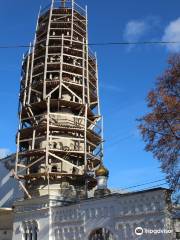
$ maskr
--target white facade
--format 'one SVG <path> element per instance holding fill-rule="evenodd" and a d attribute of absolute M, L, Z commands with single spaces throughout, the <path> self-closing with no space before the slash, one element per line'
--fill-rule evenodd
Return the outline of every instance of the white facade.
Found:
<path fill-rule="evenodd" d="M 11 170 L 14 168 L 14 164 L 15 158 L 13 155 L 6 158 L 0 160 L 0 208 L 5 207 L 12 207 L 12 205 L 16 198 L 18 198 L 23 195 L 21 190 L 20 190 L 18 181 L 13 178 Z"/>
<path fill-rule="evenodd" d="M 106 240 L 132 240 L 139 239 L 144 240 L 148 239 L 159 240 L 173 240 L 173 225 L 171 217 L 167 195 L 169 191 L 159 188 L 141 192 L 122 194 L 115 194 L 102 198 L 97 199 L 95 198 L 84 200 L 78 203 L 72 203 L 62 207 L 62 202 L 57 197 L 49 196 L 40 197 L 35 199 L 20 201 L 15 204 L 15 214 L 13 230 L 13 240 L 25 240 L 25 233 L 28 240 L 32 238 L 29 235 L 35 236 L 32 239 L 45 240 L 91 240 L 99 238 L 94 238 L 92 233 L 101 228 L 108 230 L 111 234 L 112 237 L 101 239 Z M 138 226 L 144 229 L 144 234 L 138 236 L 135 234 L 135 230 Z M 165 231 L 167 233 L 152 233 L 153 230 Z M 33 228 L 38 234 L 36 235 Z M 145 233 L 145 231 L 149 231 L 149 233 Z"/>
<path fill-rule="evenodd" d="M 13 216 L 12 209 L 8 208 L 0 208 L 0 240 L 10 240 L 12 239 L 13 223 Z"/>
<path fill-rule="evenodd" d="M 112 234 L 107 238 L 101 240 L 133 240 L 137 239 L 144 240 L 148 239 L 167 240 L 175 240 L 178 232 L 180 232 L 180 215 L 176 209 L 172 215 L 170 211 L 171 204 L 168 190 L 160 188 L 141 192 L 127 193 L 114 193 L 105 197 L 99 198 L 91 198 L 75 203 L 64 203 L 58 197 L 52 196 L 45 196 L 13 202 L 17 198 L 23 196 L 16 181 L 10 177 L 9 171 L 14 164 L 9 159 L 5 159 L 0 166 L 1 175 L 0 196 L 1 201 L 0 212 L 0 240 L 27 240 L 43 240 L 95 240 L 99 238 L 93 238 L 93 234 L 98 229 L 104 229 Z M 152 230 L 169 230 L 173 232 L 161 234 L 146 233 L 144 232 Z M 139 236 L 134 233 L 137 226 L 143 228 L 144 234 Z M 10 209 L 13 205 L 15 206 L 14 210 Z M 11 192 L 10 196 L 7 192 Z"/>

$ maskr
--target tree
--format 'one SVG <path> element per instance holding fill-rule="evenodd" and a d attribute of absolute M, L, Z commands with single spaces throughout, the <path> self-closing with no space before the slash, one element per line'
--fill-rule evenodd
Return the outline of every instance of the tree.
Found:
<path fill-rule="evenodd" d="M 171 188 L 176 194 L 178 196 L 180 189 L 180 125 L 180 54 L 175 54 L 170 57 L 168 61 L 169 65 L 167 69 L 156 81 L 155 88 L 148 93 L 147 100 L 147 105 L 150 110 L 150 112 L 145 115 L 138 120 L 140 122 L 138 127 L 145 142 L 146 143 L 145 150 L 152 152 L 154 157 L 160 161 L 162 170 L 166 175 Z"/>

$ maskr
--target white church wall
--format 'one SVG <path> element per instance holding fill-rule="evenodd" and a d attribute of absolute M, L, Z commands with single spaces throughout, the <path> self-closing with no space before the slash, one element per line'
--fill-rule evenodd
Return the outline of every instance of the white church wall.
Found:
<path fill-rule="evenodd" d="M 91 232 L 98 228 L 104 228 L 108 230 L 113 234 L 114 240 L 130 240 L 137 239 L 137 235 L 135 233 L 135 229 L 138 227 L 151 230 L 166 229 L 172 229 L 171 225 L 167 225 L 167 222 L 170 221 L 167 211 L 167 205 L 165 200 L 164 191 L 153 191 L 139 194 L 121 195 L 113 196 L 102 199 L 93 199 L 85 201 L 78 205 L 73 205 L 62 208 L 58 207 L 54 207 L 52 210 L 52 231 L 54 238 L 52 239 L 73 240 L 87 240 Z M 161 240 L 172 240 L 172 234 L 146 234 L 138 237 L 138 239 L 144 240 L 148 239 Z"/>
<path fill-rule="evenodd" d="M 64 208 L 58 207 L 52 207 L 52 231 L 54 239 L 81 240 L 88 240 L 88 236 L 89 236 L 91 232 L 97 228 L 101 228 L 102 227 L 107 229 L 111 232 L 115 232 L 114 206 L 114 202 L 110 197 L 108 202 L 104 199 L 99 200 L 93 199 L 86 201 L 84 201 L 79 204 L 63 207 Z"/>
<path fill-rule="evenodd" d="M 13 216 L 12 211 L 11 209 L 7 209 L 3 208 L 4 209 L 0 209 L 0 240 L 12 240 L 12 236 L 13 220 Z"/>
<path fill-rule="evenodd" d="M 0 230 L 0 239 L 3 240 L 12 240 L 12 230 Z"/>
<path fill-rule="evenodd" d="M 12 176 L 12 174 L 11 170 L 13 166 L 5 160 L 1 160 L 0 163 L 0 207 L 12 207 L 14 201 L 18 198 L 22 197 L 22 191 L 20 190 L 18 182 L 14 178 L 10 177 Z"/>
<path fill-rule="evenodd" d="M 168 203 L 166 199 L 166 190 L 162 189 L 156 189 L 154 190 L 137 193 L 127 194 L 114 194 L 110 196 L 98 199 L 93 198 L 65 206 L 60 206 L 60 202 L 57 197 L 47 196 L 16 203 L 15 208 L 14 231 L 13 240 L 23 240 L 23 224 L 31 226 L 36 222 L 38 226 L 38 240 L 91 240 L 90 236 L 95 230 L 103 228 L 110 232 L 113 237 L 106 240 L 109 240 L 160 240 L 172 240 L 172 232 L 165 234 L 146 233 L 145 230 L 172 230 L 171 216 L 168 207 Z M 135 229 L 140 226 L 144 232 L 142 235 L 138 236 L 135 233 Z"/>
<path fill-rule="evenodd" d="M 49 226 L 50 220 L 50 209 L 48 206 L 48 201 L 44 202 L 43 201 L 44 198 L 36 198 L 38 199 L 33 199 L 22 201 L 16 202 L 15 207 L 15 214 L 13 228 L 13 240 L 22 240 L 26 239 L 24 234 L 27 234 L 27 239 L 30 239 L 30 236 L 31 232 L 33 236 L 34 232 L 35 229 L 37 233 L 37 239 L 40 240 L 49 240 L 50 230 Z M 33 228 L 36 227 L 36 229 Z"/>
<path fill-rule="evenodd" d="M 27 231 L 24 228 L 23 230 L 23 225 L 25 225 L 25 224 L 31 228 L 32 227 L 33 227 L 34 222 L 37 222 L 38 224 L 38 228 L 37 233 L 38 239 L 47 240 L 49 240 L 49 235 L 50 231 L 49 226 L 49 213 L 47 208 L 46 210 L 37 211 L 39 210 L 29 212 L 27 213 L 18 214 L 18 216 L 16 216 L 14 220 L 13 231 L 13 240 L 25 240 L 25 234 L 27 233 L 29 238 L 30 230 L 29 228 Z"/>

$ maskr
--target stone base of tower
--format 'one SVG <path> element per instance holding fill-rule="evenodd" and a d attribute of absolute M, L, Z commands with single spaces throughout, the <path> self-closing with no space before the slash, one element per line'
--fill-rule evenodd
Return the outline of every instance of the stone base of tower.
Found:
<path fill-rule="evenodd" d="M 28 191 L 31 196 L 37 197 L 41 197 L 46 195 L 57 196 L 61 197 L 61 199 L 66 199 L 64 200 L 71 199 L 71 201 L 74 201 L 78 199 L 82 199 L 85 198 L 86 194 L 85 191 L 85 187 L 78 187 L 78 188 L 68 184 L 69 183 L 65 182 L 61 185 L 57 183 L 50 183 L 49 186 L 47 182 L 47 184 L 35 184 L 31 186 L 33 187 L 28 187 Z"/>
<path fill-rule="evenodd" d="M 92 198 L 75 203 L 71 203 L 54 196 L 45 196 L 32 199 L 15 202 L 14 209 L 13 240 L 35 239 L 42 240 L 118 240 L 130 240 L 141 239 L 146 240 L 150 239 L 157 240 L 172 240 L 174 235 L 173 230 L 173 221 L 171 212 L 169 211 L 170 203 L 168 199 L 169 192 L 166 189 L 160 188 L 138 192 L 119 194 L 119 193 L 108 195 L 101 198 Z M 165 230 L 166 233 L 150 234 L 145 232 L 145 229 L 154 230 Z M 135 229 L 138 227 L 142 228 L 144 232 L 141 236 L 135 235 Z"/>

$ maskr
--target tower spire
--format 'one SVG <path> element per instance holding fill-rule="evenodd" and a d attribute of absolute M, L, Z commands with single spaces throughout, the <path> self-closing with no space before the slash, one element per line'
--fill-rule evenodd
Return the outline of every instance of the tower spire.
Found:
<path fill-rule="evenodd" d="M 62 0 L 62 7 L 65 8 L 66 0 Z"/>

